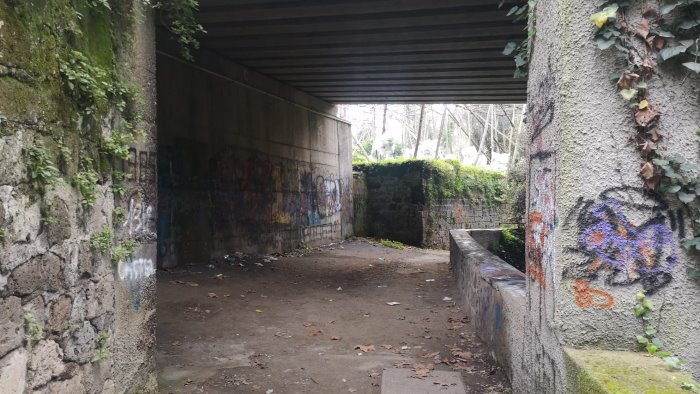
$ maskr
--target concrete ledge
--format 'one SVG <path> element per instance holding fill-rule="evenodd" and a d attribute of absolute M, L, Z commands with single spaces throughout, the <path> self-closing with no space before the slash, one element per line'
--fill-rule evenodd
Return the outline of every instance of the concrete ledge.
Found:
<path fill-rule="evenodd" d="M 520 358 L 514 353 L 523 347 L 524 317 L 527 313 L 526 304 L 526 279 L 525 275 L 488 251 L 481 243 L 487 244 L 500 236 L 499 230 L 451 230 L 450 235 L 450 262 L 457 279 L 462 301 L 470 319 L 470 323 L 481 340 L 485 342 L 491 350 L 491 355 L 505 370 L 512 382 L 513 364 Z"/>
<path fill-rule="evenodd" d="M 656 357 L 648 357 L 644 353 L 636 352 L 592 350 L 584 350 L 565 348 L 565 359 L 569 385 L 568 392 L 574 393 L 599 394 L 613 393 L 618 394 L 671 394 L 675 393 L 686 394 L 691 392 L 682 388 L 681 384 L 685 382 L 699 385 L 690 376 L 678 371 L 671 371 L 666 368 L 662 360 Z"/>

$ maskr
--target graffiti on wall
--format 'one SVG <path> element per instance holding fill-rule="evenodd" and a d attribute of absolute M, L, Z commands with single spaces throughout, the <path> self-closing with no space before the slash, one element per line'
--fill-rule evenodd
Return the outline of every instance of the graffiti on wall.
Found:
<path fill-rule="evenodd" d="M 667 203 L 658 195 L 640 188 L 628 187 L 617 187 L 604 190 L 596 200 L 579 199 L 574 209 L 576 213 L 576 224 L 579 230 L 578 247 L 574 250 L 587 256 L 584 263 L 574 269 L 572 276 L 579 279 L 601 277 L 607 283 L 613 285 L 629 285 L 639 281 L 646 292 L 654 292 L 672 280 L 671 270 L 678 264 L 678 239 L 684 236 L 684 217 L 682 211 L 669 209 Z"/>
<path fill-rule="evenodd" d="M 155 231 L 152 224 L 154 222 L 153 207 L 138 196 L 135 196 L 129 199 L 129 206 L 126 218 L 122 226 L 130 236 L 140 236 L 155 237 Z"/>
<path fill-rule="evenodd" d="M 547 129 L 553 122 L 556 107 L 552 92 L 555 82 L 553 78 L 554 73 L 550 72 L 537 85 L 537 92 L 529 106 L 530 140 L 529 172 L 528 185 L 529 203 L 528 224 L 526 230 L 526 271 L 529 278 L 536 284 L 543 288 L 547 287 L 547 273 L 554 273 L 554 233 L 557 217 L 555 199 L 555 159 L 556 153 L 551 146 L 551 139 L 545 139 Z"/>

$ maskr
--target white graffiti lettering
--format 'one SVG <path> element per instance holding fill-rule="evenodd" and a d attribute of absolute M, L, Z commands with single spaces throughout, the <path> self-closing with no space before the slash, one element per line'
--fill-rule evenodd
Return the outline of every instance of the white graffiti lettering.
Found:
<path fill-rule="evenodd" d="M 150 228 L 150 224 L 152 217 L 153 210 L 151 206 L 141 202 L 135 202 L 133 198 L 130 201 L 128 215 L 122 227 L 128 228 L 128 234 L 132 236 L 136 234 L 143 233 L 147 235 L 153 235 L 154 233 Z"/>
<path fill-rule="evenodd" d="M 118 264 L 118 272 L 119 278 L 123 281 L 133 281 L 145 279 L 155 274 L 156 270 L 152 260 L 148 259 L 138 258 L 126 263 L 121 260 Z"/>

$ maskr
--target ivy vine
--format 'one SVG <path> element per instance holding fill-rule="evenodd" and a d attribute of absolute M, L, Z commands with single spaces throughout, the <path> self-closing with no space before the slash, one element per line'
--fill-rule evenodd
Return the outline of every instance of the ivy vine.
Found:
<path fill-rule="evenodd" d="M 648 82 L 659 72 L 658 65 L 664 63 L 678 63 L 689 72 L 700 73 L 700 0 L 681 0 L 665 1 L 657 7 L 642 7 L 639 22 L 634 23 L 629 15 L 631 2 L 627 0 L 596 0 L 599 10 L 589 18 L 596 27 L 593 37 L 599 49 L 614 51 L 617 69 L 612 75 L 620 96 L 630 104 L 635 130 L 631 139 L 640 154 L 642 161 L 639 174 L 648 189 L 661 191 L 674 196 L 684 203 L 690 212 L 693 231 L 692 237 L 683 241 L 682 245 L 687 249 L 700 250 L 700 182 L 697 165 L 689 162 L 680 155 L 663 157 L 656 151 L 664 135 L 659 126 L 661 114 L 655 103 L 650 102 Z M 700 279 L 700 271 L 690 267 L 687 273 L 693 278 Z"/>
<path fill-rule="evenodd" d="M 508 42 L 503 51 L 503 55 L 509 56 L 513 56 L 516 69 L 514 75 L 515 79 L 526 78 L 528 75 L 529 65 L 533 42 L 536 34 L 535 23 L 535 8 L 538 0 L 528 0 L 524 5 L 516 5 L 511 8 L 506 16 L 514 16 L 513 23 L 526 21 L 527 25 L 525 29 L 527 32 L 527 36 L 522 42 Z M 504 2 L 500 1 L 499 8 L 503 6 Z"/>
<path fill-rule="evenodd" d="M 164 24 L 177 42 L 180 47 L 181 56 L 187 60 L 192 61 L 193 59 L 192 51 L 199 48 L 200 44 L 196 37 L 198 35 L 207 33 L 202 25 L 196 21 L 195 14 L 199 8 L 199 0 L 162 0 L 154 3 L 153 7 L 160 10 L 162 15 Z"/>

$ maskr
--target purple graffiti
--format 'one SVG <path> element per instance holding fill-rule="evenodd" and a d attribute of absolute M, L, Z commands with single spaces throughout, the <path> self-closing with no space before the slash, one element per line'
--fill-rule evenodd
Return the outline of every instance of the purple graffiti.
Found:
<path fill-rule="evenodd" d="M 646 291 L 653 291 L 671 281 L 670 270 L 678 264 L 677 247 L 673 232 L 664 222 L 663 217 L 657 217 L 639 226 L 630 222 L 623 212 L 623 205 L 618 199 L 608 198 L 590 209 L 579 239 L 579 246 L 590 258 L 590 273 L 596 273 L 602 268 L 612 275 L 611 282 L 615 284 L 629 284 L 640 279 Z"/>

